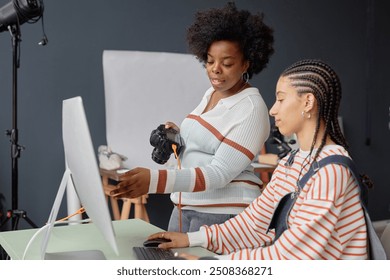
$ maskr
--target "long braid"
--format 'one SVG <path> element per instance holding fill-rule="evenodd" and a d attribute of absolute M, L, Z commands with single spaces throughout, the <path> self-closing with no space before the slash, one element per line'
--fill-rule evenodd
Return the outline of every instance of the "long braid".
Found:
<path fill-rule="evenodd" d="M 327 136 L 328 136 L 336 143 L 348 150 L 348 145 L 341 131 L 338 121 L 338 113 L 341 97 L 341 84 L 337 75 L 331 67 L 325 63 L 319 60 L 313 60 L 302 60 L 292 65 L 282 72 L 284 73 L 280 76 L 287 77 L 292 81 L 292 85 L 297 89 L 298 94 L 303 94 L 310 93 L 314 94 L 318 104 L 318 115 L 315 132 L 309 155 L 311 155 L 316 143 L 316 140 L 319 132 L 320 122 L 322 119 L 325 124 L 325 132 L 318 149 L 314 157 L 313 162 L 314 162 L 325 145 Z"/>
<path fill-rule="evenodd" d="M 332 77 L 334 91 L 340 96 L 340 98 L 335 98 L 334 102 L 335 100 L 334 109 L 330 112 L 334 114 L 330 117 L 335 121 L 331 123 L 332 126 L 330 131 L 329 131 L 331 139 L 335 142 L 338 143 L 343 143 L 342 146 L 344 146 L 347 150 L 348 146 L 348 145 L 345 138 L 341 131 L 341 129 L 338 122 L 338 112 L 340 104 L 341 99 L 341 84 L 339 79 L 335 72 L 327 65 L 325 63 L 325 67 L 329 69 L 328 70 Z M 335 122 L 338 125 L 334 125 Z"/>

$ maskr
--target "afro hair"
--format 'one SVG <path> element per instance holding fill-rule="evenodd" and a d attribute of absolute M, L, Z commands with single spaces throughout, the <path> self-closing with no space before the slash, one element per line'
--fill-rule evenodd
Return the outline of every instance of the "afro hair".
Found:
<path fill-rule="evenodd" d="M 216 8 L 204 11 L 200 11 L 196 13 L 194 23 L 188 29 L 187 36 L 187 40 L 190 52 L 194 54 L 202 63 L 206 63 L 209 48 L 213 42 L 225 40 L 229 41 L 238 42 L 245 59 L 249 61 L 250 65 L 248 70 L 249 78 L 260 72 L 267 66 L 270 56 L 274 53 L 273 44 L 274 40 L 273 35 L 273 30 L 263 22 L 264 15 L 261 13 L 255 15 L 246 10 L 238 10 L 233 2 L 229 2 L 225 7 L 220 9 Z"/>

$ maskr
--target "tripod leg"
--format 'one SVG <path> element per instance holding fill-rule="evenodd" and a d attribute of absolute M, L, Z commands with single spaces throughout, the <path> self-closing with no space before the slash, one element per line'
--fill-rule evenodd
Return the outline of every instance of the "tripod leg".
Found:
<path fill-rule="evenodd" d="M 25 215 L 25 216 L 22 217 L 31 225 L 29 226 L 32 226 L 34 228 L 38 228 L 38 226 L 29 218 Z"/>
<path fill-rule="evenodd" d="M 12 229 L 10 230 L 17 230 L 18 228 L 19 222 L 22 217 L 28 224 L 34 228 L 38 228 L 38 226 L 29 218 L 27 216 L 26 212 L 23 210 L 9 210 L 7 214 L 7 218 L 4 220 L 0 226 L 0 231 L 6 223 L 11 219 L 12 219 Z"/>
<path fill-rule="evenodd" d="M 12 220 L 12 230 L 17 230 L 20 218 L 20 216 L 17 216 L 17 215 L 13 217 Z"/>

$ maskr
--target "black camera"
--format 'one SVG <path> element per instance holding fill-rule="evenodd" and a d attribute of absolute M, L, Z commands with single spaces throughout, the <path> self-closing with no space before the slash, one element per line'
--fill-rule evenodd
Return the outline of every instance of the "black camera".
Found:
<path fill-rule="evenodd" d="M 163 164 L 167 162 L 173 152 L 172 145 L 176 145 L 176 152 L 178 156 L 183 149 L 184 145 L 183 140 L 178 132 L 174 129 L 170 128 L 171 129 L 166 129 L 164 124 L 160 124 L 156 129 L 151 132 L 150 140 L 150 144 L 155 147 L 152 152 L 152 158 L 155 162 L 159 164 Z"/>

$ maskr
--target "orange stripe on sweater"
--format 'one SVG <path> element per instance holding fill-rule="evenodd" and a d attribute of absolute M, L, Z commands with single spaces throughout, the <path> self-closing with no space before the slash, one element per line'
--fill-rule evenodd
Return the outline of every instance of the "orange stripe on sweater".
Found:
<path fill-rule="evenodd" d="M 229 139 L 224 136 L 214 127 L 199 116 L 193 115 L 188 115 L 187 118 L 193 119 L 197 121 L 203 126 L 207 129 L 220 141 L 230 146 L 244 154 L 251 160 L 253 160 L 254 156 L 254 154 L 249 150 L 235 142 Z"/>
<path fill-rule="evenodd" d="M 203 174 L 203 173 L 199 167 L 195 168 L 196 177 L 195 181 L 195 185 L 193 191 L 195 192 L 204 191 L 206 187 L 205 184 L 205 178 Z"/>
<path fill-rule="evenodd" d="M 164 193 L 166 188 L 167 178 L 167 170 L 159 170 L 159 173 L 157 185 L 157 193 Z"/>
<path fill-rule="evenodd" d="M 247 245 L 249 241 L 250 247 L 251 248 L 255 248 L 254 243 L 253 243 L 251 238 L 249 238 L 243 226 L 241 226 L 242 219 L 240 222 L 235 225 L 232 225 L 234 228 L 237 234 L 241 240 L 242 244 L 243 244 Z M 245 226 L 245 223 L 244 224 Z"/>

